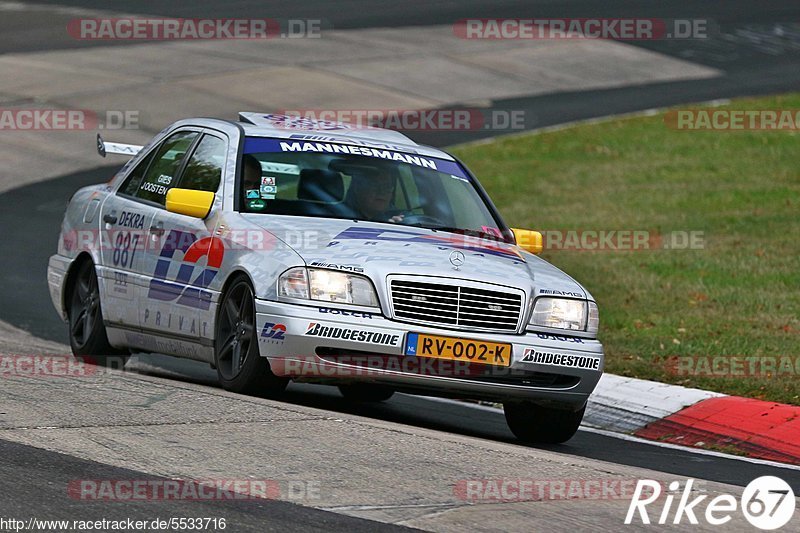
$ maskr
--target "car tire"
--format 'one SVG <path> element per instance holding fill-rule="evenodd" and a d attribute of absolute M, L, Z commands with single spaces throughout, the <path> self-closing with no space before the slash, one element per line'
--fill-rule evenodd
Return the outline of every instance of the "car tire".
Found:
<path fill-rule="evenodd" d="M 345 399 L 351 401 L 356 402 L 375 403 L 385 401 L 391 398 L 394 394 L 394 390 L 383 386 L 371 384 L 362 384 L 341 385 L 338 387 L 340 392 Z"/>
<path fill-rule="evenodd" d="M 94 365 L 121 368 L 129 357 L 129 353 L 113 348 L 109 343 L 103 320 L 99 286 L 95 268 L 92 260 L 86 260 L 77 266 L 77 270 L 71 286 L 67 308 L 70 344 L 73 355 L 85 363 Z"/>
<path fill-rule="evenodd" d="M 260 355 L 255 316 L 255 299 L 252 287 L 247 278 L 241 277 L 232 282 L 221 298 L 215 328 L 214 359 L 220 385 L 226 390 L 238 393 L 271 397 L 276 397 L 284 391 L 288 383 L 288 378 L 279 377 L 272 373 L 268 360 Z"/>
<path fill-rule="evenodd" d="M 512 432 L 519 440 L 530 443 L 549 444 L 563 443 L 572 438 L 580 426 L 585 410 L 585 404 L 579 411 L 572 411 L 545 407 L 529 402 L 508 402 L 503 404 L 507 423 Z"/>

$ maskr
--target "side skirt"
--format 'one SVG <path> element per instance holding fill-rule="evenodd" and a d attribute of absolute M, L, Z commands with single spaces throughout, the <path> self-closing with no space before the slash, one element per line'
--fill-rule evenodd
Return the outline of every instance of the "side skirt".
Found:
<path fill-rule="evenodd" d="M 123 346 L 133 350 L 154 353 L 159 353 L 211 363 L 214 361 L 214 354 L 213 341 L 206 339 L 164 335 L 137 328 L 128 328 L 117 324 L 105 323 L 109 342 L 114 346 Z"/>

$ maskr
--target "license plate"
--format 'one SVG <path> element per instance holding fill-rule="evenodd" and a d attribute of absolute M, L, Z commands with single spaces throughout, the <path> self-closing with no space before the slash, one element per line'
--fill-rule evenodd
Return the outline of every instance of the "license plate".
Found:
<path fill-rule="evenodd" d="M 405 355 L 463 361 L 471 363 L 501 366 L 509 366 L 511 362 L 512 345 L 507 343 L 499 343 L 478 341 L 466 339 L 413 333 L 409 333 L 406 340 Z"/>

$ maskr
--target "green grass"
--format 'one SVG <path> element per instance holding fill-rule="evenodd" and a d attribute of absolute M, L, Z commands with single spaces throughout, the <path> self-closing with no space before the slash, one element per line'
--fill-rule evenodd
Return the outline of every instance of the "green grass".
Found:
<path fill-rule="evenodd" d="M 679 131 L 666 127 L 662 114 L 580 125 L 557 131 L 505 138 L 489 143 L 456 147 L 453 151 L 477 174 L 510 225 L 540 230 L 595 230 L 704 231 L 704 249 L 687 250 L 607 251 L 546 250 L 542 256 L 580 281 L 597 299 L 601 313 L 601 337 L 606 349 L 607 372 L 800 405 L 800 133 L 785 131 L 739 132 Z M 686 356 L 791 357 L 796 371 L 753 377 L 718 377 L 706 375 L 678 375 L 670 370 L 678 359 Z M 774 97 L 740 100 L 726 107 L 741 109 L 800 109 L 800 93 Z"/>

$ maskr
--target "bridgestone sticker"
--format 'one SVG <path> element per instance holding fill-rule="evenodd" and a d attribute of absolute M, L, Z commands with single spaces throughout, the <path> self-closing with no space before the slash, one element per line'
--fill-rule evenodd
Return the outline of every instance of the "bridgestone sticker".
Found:
<path fill-rule="evenodd" d="M 375 331 L 369 331 L 336 327 L 324 326 L 315 322 L 310 322 L 305 334 L 307 336 L 346 340 L 386 346 L 398 346 L 400 343 L 400 334 L 392 334 Z"/>
<path fill-rule="evenodd" d="M 578 368 L 592 370 L 599 370 L 600 366 L 600 359 L 592 357 L 569 355 L 547 352 L 538 351 L 529 348 L 525 350 L 522 362 L 527 362 L 545 365 L 572 368 Z"/>

